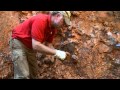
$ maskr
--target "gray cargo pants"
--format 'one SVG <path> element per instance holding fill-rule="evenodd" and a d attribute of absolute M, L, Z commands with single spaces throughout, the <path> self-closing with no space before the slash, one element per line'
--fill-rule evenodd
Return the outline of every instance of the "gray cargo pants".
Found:
<path fill-rule="evenodd" d="M 38 73 L 37 75 L 38 71 L 38 68 L 36 56 L 36 53 L 29 49 L 24 46 L 19 40 L 15 39 L 11 39 L 10 42 L 10 46 L 12 54 L 12 59 L 14 66 L 14 79 L 35 79 L 39 78 L 37 77 Z"/>

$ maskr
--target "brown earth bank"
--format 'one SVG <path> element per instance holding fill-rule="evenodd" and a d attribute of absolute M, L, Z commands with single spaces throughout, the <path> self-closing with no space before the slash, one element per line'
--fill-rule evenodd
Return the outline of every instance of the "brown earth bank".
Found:
<path fill-rule="evenodd" d="M 58 32 L 53 42 L 54 47 L 57 49 L 63 50 L 71 53 L 71 56 L 64 61 L 61 61 L 49 55 L 45 55 L 37 54 L 38 63 L 39 67 L 39 79 L 120 79 L 120 53 L 119 55 L 120 50 L 119 47 L 114 46 L 120 42 L 120 12 L 118 11 L 71 11 L 72 15 L 72 20 L 71 18 L 72 24 L 72 28 L 73 29 L 69 30 L 65 28 L 61 29 L 61 32 Z M 17 25 L 27 19 L 34 15 L 41 13 L 47 13 L 50 11 L 0 11 L 0 78 L 3 79 L 10 79 L 13 75 L 13 65 L 11 59 L 11 54 L 9 46 L 9 41 L 12 29 Z"/>

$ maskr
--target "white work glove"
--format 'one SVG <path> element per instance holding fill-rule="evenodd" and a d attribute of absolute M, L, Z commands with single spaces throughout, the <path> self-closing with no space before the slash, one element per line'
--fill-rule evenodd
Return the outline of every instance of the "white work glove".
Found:
<path fill-rule="evenodd" d="M 67 55 L 66 56 L 66 52 L 60 50 L 56 50 L 56 52 L 55 56 L 62 60 L 64 60 L 65 59 Z"/>

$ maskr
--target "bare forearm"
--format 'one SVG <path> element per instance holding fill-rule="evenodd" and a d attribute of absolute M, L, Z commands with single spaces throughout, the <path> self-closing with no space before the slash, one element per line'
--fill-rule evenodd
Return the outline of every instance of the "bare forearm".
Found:
<path fill-rule="evenodd" d="M 50 43 L 46 42 L 45 45 L 53 49 L 54 49 L 54 47 L 52 43 Z"/>
<path fill-rule="evenodd" d="M 38 46 L 36 47 L 39 52 L 47 54 L 51 54 L 54 55 L 56 51 L 54 50 L 56 49 L 52 49 L 42 44 L 38 44 L 40 45 L 36 45 Z"/>
<path fill-rule="evenodd" d="M 36 43 L 35 46 L 33 43 L 33 49 L 41 53 L 49 54 L 54 55 L 56 52 L 56 50 L 48 47 L 43 44 L 39 42 L 37 42 L 37 44 L 34 40 L 32 41 Z"/>

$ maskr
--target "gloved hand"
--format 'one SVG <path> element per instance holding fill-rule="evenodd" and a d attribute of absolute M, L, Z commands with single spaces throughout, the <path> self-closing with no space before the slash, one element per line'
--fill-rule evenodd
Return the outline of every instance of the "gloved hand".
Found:
<path fill-rule="evenodd" d="M 66 56 L 66 52 L 60 50 L 56 50 L 56 52 L 55 56 L 62 60 L 64 60 L 65 59 L 67 55 Z"/>

